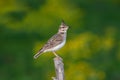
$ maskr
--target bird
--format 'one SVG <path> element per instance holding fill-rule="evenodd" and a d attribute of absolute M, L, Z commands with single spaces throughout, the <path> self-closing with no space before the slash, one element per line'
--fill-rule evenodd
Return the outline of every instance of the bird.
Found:
<path fill-rule="evenodd" d="M 58 50 L 64 46 L 66 42 L 67 32 L 67 31 L 69 27 L 68 24 L 67 26 L 63 20 L 62 21 L 60 25 L 57 33 L 50 38 L 47 42 L 39 51 L 37 51 L 39 52 L 34 55 L 34 59 L 36 59 L 42 54 L 46 52 L 51 52 L 57 57 L 61 57 L 57 55 L 56 52 Z"/>

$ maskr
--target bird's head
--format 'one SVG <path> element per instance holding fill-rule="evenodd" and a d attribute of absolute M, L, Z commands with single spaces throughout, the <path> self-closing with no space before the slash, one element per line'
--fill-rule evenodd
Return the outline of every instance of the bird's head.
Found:
<path fill-rule="evenodd" d="M 68 26 L 63 22 L 65 21 L 62 21 L 60 27 L 59 28 L 59 32 L 67 32 L 67 31 L 69 27 L 70 26 Z"/>

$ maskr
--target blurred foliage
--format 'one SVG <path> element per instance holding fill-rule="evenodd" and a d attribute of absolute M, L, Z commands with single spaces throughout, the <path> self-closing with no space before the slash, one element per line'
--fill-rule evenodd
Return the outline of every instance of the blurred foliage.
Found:
<path fill-rule="evenodd" d="M 120 0 L 0 0 L 0 57 L 0 80 L 50 80 L 51 77 L 55 75 L 53 60 L 54 55 L 50 52 L 42 55 L 36 60 L 33 59 L 33 56 L 52 35 L 56 33 L 62 19 L 64 19 L 66 23 L 70 26 L 68 33 L 67 43 L 61 50 L 57 51 L 59 55 L 63 58 L 65 66 L 65 80 L 120 80 Z"/>

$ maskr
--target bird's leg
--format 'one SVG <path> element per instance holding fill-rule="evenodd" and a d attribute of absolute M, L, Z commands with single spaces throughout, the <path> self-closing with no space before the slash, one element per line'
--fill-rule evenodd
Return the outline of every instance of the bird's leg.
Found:
<path fill-rule="evenodd" d="M 53 53 L 56 57 L 59 57 L 54 50 Z"/>
<path fill-rule="evenodd" d="M 53 51 L 53 53 L 57 58 L 62 60 L 62 58 L 61 57 L 57 55 L 55 51 Z"/>

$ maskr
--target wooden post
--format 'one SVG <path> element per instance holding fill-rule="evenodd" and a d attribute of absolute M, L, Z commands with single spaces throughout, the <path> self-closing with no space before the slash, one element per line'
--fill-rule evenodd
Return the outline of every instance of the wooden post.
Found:
<path fill-rule="evenodd" d="M 55 69 L 56 73 L 56 77 L 52 77 L 53 80 L 64 80 L 64 65 L 62 61 L 63 61 L 62 58 L 58 57 L 55 57 L 54 60 Z"/>

